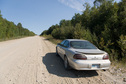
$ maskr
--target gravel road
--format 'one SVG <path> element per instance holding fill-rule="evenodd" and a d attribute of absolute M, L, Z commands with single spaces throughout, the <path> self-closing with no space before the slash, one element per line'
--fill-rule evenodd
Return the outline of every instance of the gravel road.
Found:
<path fill-rule="evenodd" d="M 71 70 L 67 71 L 64 69 L 63 60 L 59 57 L 56 56 L 55 49 L 56 45 L 54 44 L 53 44 L 46 39 L 42 37 L 36 36 L 32 37 L 28 37 L 20 39 L 13 40 L 2 42 L 0 42 L 0 84 L 126 84 L 126 83 L 122 82 L 122 79 L 118 79 L 110 74 L 108 71 L 81 71 Z"/>

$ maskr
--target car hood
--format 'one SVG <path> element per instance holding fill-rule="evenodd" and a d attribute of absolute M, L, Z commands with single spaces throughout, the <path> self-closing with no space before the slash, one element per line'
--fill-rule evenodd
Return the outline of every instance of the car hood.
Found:
<path fill-rule="evenodd" d="M 90 54 L 102 54 L 107 53 L 103 51 L 98 49 L 70 49 L 74 52 L 77 53 Z"/>

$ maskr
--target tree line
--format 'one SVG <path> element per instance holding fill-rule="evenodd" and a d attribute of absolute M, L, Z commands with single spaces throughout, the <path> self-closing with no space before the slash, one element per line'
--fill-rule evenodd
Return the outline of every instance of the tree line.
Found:
<path fill-rule="evenodd" d="M 18 37 L 31 36 L 35 35 L 35 33 L 31 31 L 27 30 L 29 29 L 23 28 L 21 23 L 18 23 L 16 26 L 14 23 L 7 20 L 2 17 L 1 12 L 0 13 L 0 40 L 4 40 Z"/>
<path fill-rule="evenodd" d="M 126 60 L 126 0 L 123 0 L 118 3 L 113 0 L 95 0 L 94 2 L 94 6 L 92 7 L 87 3 L 84 4 L 85 9 L 82 14 L 80 14 L 78 13 L 73 16 L 71 20 L 66 20 L 64 19 L 59 22 L 59 24 L 53 25 L 47 30 L 44 31 L 40 34 L 43 35 L 52 35 L 54 38 L 59 39 L 84 39 L 89 41 L 96 45 L 99 48 L 108 52 L 110 56 L 110 59 L 116 61 L 121 61 L 125 62 Z"/>

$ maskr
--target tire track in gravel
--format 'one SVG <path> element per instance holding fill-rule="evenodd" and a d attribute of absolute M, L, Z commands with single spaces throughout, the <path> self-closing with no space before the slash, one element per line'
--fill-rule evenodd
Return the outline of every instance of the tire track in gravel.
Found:
<path fill-rule="evenodd" d="M 35 47 L 38 46 L 36 44 L 36 40 L 34 43 L 34 41 L 31 43 L 36 45 L 34 45 L 30 46 L 27 50 L 24 51 L 26 51 L 25 56 L 27 57 L 20 67 L 21 67 L 20 73 L 19 71 L 18 74 L 19 72 L 18 78 L 15 84 L 29 84 L 27 83 L 31 84 L 29 83 L 35 83 L 36 77 L 35 78 L 36 74 L 35 75 L 36 71 L 36 66 L 37 62 L 36 59 L 38 55 L 36 57 L 36 51 L 39 50 Z M 35 40 L 38 38 L 34 39 Z"/>

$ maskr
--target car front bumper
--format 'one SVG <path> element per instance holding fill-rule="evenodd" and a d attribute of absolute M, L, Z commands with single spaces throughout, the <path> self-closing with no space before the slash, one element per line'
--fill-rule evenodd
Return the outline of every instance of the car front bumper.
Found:
<path fill-rule="evenodd" d="M 108 60 L 72 60 L 70 61 L 69 59 L 69 65 L 73 68 L 77 70 L 96 70 L 109 69 L 111 62 Z"/>

